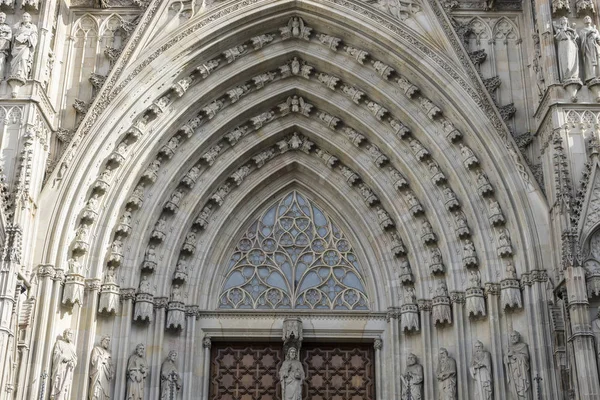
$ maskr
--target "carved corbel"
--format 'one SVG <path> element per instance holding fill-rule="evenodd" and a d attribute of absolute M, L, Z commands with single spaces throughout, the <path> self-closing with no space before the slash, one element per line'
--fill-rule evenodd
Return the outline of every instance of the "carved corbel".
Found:
<path fill-rule="evenodd" d="M 361 134 L 352 128 L 350 127 L 344 127 L 343 126 L 342 131 L 347 137 L 350 142 L 357 147 L 360 147 L 360 145 L 366 138 Z"/>
<path fill-rule="evenodd" d="M 342 165 L 341 167 L 340 165 L 340 171 L 344 177 L 347 183 L 351 186 L 360 181 L 361 179 L 359 175 L 354 171 L 346 166 Z"/>
<path fill-rule="evenodd" d="M 395 73 L 394 69 L 388 65 L 383 63 L 383 62 L 376 60 L 372 60 L 371 62 L 374 68 L 383 79 L 388 80 L 390 76 L 391 75 Z"/>
<path fill-rule="evenodd" d="M 213 201 L 218 205 L 221 206 L 232 189 L 232 187 L 230 183 L 225 183 L 216 190 L 210 198 Z"/>
<path fill-rule="evenodd" d="M 403 256 L 407 254 L 407 251 L 405 246 L 402 240 L 397 232 L 391 232 L 392 244 L 392 251 L 395 256 L 400 257 L 398 256 Z"/>

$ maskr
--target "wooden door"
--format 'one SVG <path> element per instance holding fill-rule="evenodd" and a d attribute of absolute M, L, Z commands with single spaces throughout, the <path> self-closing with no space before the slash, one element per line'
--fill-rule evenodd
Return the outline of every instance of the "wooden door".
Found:
<path fill-rule="evenodd" d="M 256 344 L 238 343 L 233 344 L 213 342 L 212 351 L 210 400 L 281 400 L 281 388 L 278 375 L 283 359 L 282 343 L 260 343 Z M 348 345 L 304 343 L 300 356 L 306 375 L 303 393 L 303 400 L 375 400 L 374 356 L 373 347 L 359 344 Z"/>

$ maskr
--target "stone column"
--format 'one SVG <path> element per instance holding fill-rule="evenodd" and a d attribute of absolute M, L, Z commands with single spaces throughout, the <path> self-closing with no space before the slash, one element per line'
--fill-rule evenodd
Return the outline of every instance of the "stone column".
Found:
<path fill-rule="evenodd" d="M 464 338 L 466 338 L 465 325 L 465 312 L 464 308 L 465 304 L 465 292 L 452 291 L 450 294 L 453 307 L 454 323 L 457 334 L 457 338 L 455 359 L 457 363 L 457 381 L 458 399 L 465 399 L 469 397 L 468 381 L 466 372 L 469 364 L 467 360 L 467 351 Z"/>
<path fill-rule="evenodd" d="M 435 376 L 435 365 L 432 358 L 437 351 L 432 349 L 432 325 L 431 318 L 432 304 L 431 300 L 418 300 L 419 311 L 421 312 L 422 348 L 424 352 L 422 362 L 424 374 L 424 399 L 434 399 Z"/>
<path fill-rule="evenodd" d="M 533 390 L 533 397 L 538 396 L 543 399 L 550 398 L 556 393 L 558 393 L 558 386 L 552 357 L 553 351 L 551 339 L 551 331 L 547 328 L 550 324 L 550 320 L 547 300 L 546 295 L 546 287 L 548 283 L 548 276 L 546 270 L 533 270 L 528 273 L 523 273 L 521 278 L 525 288 L 525 296 L 524 303 L 526 310 L 529 328 L 526 335 L 523 331 L 523 341 L 529 345 L 531 357 L 531 379 Z M 536 382 L 534 379 L 538 374 L 541 379 Z"/>
<path fill-rule="evenodd" d="M 397 307 L 388 307 L 387 318 L 389 329 L 388 342 L 391 350 L 387 357 L 384 357 L 383 363 L 386 363 L 390 356 L 391 371 L 386 369 L 386 376 L 388 381 L 391 380 L 390 388 L 387 394 L 390 398 L 396 398 L 400 397 L 401 389 L 401 384 L 400 380 L 395 378 L 400 376 L 401 372 L 401 350 L 400 341 L 401 339 L 399 323 L 399 311 Z"/>
<path fill-rule="evenodd" d="M 381 358 L 381 350 L 383 346 L 383 342 L 380 338 L 376 338 L 374 342 L 375 356 L 375 362 L 376 384 L 376 396 L 377 400 L 382 400 L 382 396 L 381 394 L 383 390 L 382 377 L 382 370 L 383 366 Z"/>
<path fill-rule="evenodd" d="M 34 330 L 32 345 L 33 350 L 30 354 L 30 358 L 28 372 L 26 376 L 26 380 L 22 383 L 31 382 L 31 386 L 27 388 L 19 388 L 17 400 L 25 400 L 41 398 L 41 381 L 45 384 L 44 390 L 47 391 L 49 371 L 45 370 L 43 363 L 44 355 L 43 351 L 47 346 L 43 345 L 47 340 L 49 329 L 51 332 L 50 321 L 54 315 L 54 309 L 51 307 L 53 295 L 58 295 L 53 292 L 54 279 L 56 275 L 56 269 L 51 265 L 39 265 L 37 269 L 38 283 L 37 288 L 38 308 L 35 314 L 33 331 Z M 43 374 L 46 374 L 46 379 L 42 378 Z"/>
<path fill-rule="evenodd" d="M 0 358 L 8 361 L 11 350 L 10 342 L 15 338 L 13 310 L 15 309 L 17 292 L 15 290 L 17 286 L 17 277 L 16 268 L 9 263 L 2 261 L 0 269 Z M 8 362 L 0 362 L 0 393 L 3 393 L 9 383 L 10 371 L 7 371 L 10 367 Z"/>
<path fill-rule="evenodd" d="M 210 379 L 210 372 L 211 344 L 212 344 L 210 336 L 206 335 L 204 336 L 203 343 L 204 361 L 203 374 L 202 395 L 202 399 L 209 399 Z"/>
<path fill-rule="evenodd" d="M 184 366 L 182 375 L 184 383 L 183 388 L 182 398 L 186 400 L 192 400 L 196 397 L 195 394 L 198 393 L 197 388 L 197 381 L 194 375 L 195 346 L 195 333 L 196 317 L 199 311 L 198 306 L 186 306 L 186 313 L 185 344 L 184 360 L 183 361 Z"/>
<path fill-rule="evenodd" d="M 16 226 L 8 226 L 3 240 L 2 260 L 0 260 L 0 359 L 9 360 L 9 352 L 13 352 L 9 344 L 15 336 L 14 327 L 13 313 L 16 303 L 16 297 L 17 278 L 19 270 L 20 254 L 20 245 L 21 229 Z M 3 368 L 10 368 L 7 362 L 0 362 L 0 393 L 4 392 L 5 387 L 9 383 L 6 380 L 11 374 Z"/>
<path fill-rule="evenodd" d="M 160 367 L 162 363 L 161 357 L 161 352 L 166 324 L 166 309 L 168 305 L 168 297 L 156 297 L 154 300 L 155 318 L 152 323 L 154 332 L 152 343 L 148 343 L 147 348 L 150 348 L 149 362 L 150 368 L 150 399 L 158 398 L 160 393 Z"/>
<path fill-rule="evenodd" d="M 94 342 L 95 336 L 99 293 L 101 286 L 101 279 L 88 279 L 85 286 L 86 290 L 85 302 L 80 311 L 78 346 L 78 363 L 75 372 L 75 376 L 72 388 L 72 393 L 76 394 L 76 398 L 87 399 L 89 382 L 89 371 L 91 352 L 94 346 Z"/>
<path fill-rule="evenodd" d="M 117 342 L 118 346 L 117 351 L 112 354 L 116 353 L 115 366 L 115 374 L 114 383 L 115 381 L 114 396 L 115 399 L 121 399 L 125 398 L 126 392 L 126 366 L 129 355 L 129 336 L 133 319 L 133 301 L 135 298 L 136 288 L 121 288 L 121 296 L 122 306 L 121 306 L 119 339 Z"/>
<path fill-rule="evenodd" d="M 565 270 L 565 275 L 567 291 L 567 305 L 570 317 L 572 335 L 569 339 L 573 345 L 576 367 L 577 384 L 579 393 L 579 398 L 583 400 L 600 399 L 600 383 L 597 366 L 598 360 L 594 343 L 594 336 L 591 327 L 584 268 L 580 267 L 570 267 Z"/>
<path fill-rule="evenodd" d="M 503 360 L 501 327 L 500 322 L 499 297 L 500 295 L 500 285 L 496 283 L 485 283 L 485 292 L 487 299 L 488 320 L 490 325 L 491 341 L 489 349 L 491 354 L 492 360 L 494 391 L 495 399 L 507 399 L 506 386 L 502 383 L 506 382 L 505 378 Z"/>

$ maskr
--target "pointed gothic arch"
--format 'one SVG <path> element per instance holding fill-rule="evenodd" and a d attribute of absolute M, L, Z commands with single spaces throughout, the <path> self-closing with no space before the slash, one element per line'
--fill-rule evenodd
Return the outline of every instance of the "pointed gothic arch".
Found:
<path fill-rule="evenodd" d="M 252 1 L 246 9 L 220 7 L 172 32 L 155 37 L 144 49 L 126 49 L 94 104 L 62 160 L 68 168 L 55 189 L 42 192 L 42 199 L 55 207 L 39 224 L 47 236 L 36 257 L 42 262 L 66 267 L 68 258 L 77 258 L 87 272 L 85 277 L 103 283 L 109 266 L 117 267 L 117 282 L 127 301 L 122 314 L 101 316 L 97 330 L 141 337 L 151 325 L 131 322 L 135 295 L 141 276 L 150 276 L 157 291 L 149 313 L 163 314 L 175 281 L 173 277 L 182 253 L 194 261 L 183 285 L 188 317 L 216 310 L 224 274 L 223 263 L 239 230 L 274 194 L 283 195 L 297 186 L 322 199 L 337 222 L 345 225 L 364 264 L 365 285 L 374 313 L 399 312 L 405 288 L 413 286 L 426 311 L 438 282 L 446 282 L 456 304 L 462 304 L 470 270 L 479 269 L 483 285 L 498 289 L 508 260 L 512 260 L 521 275 L 537 269 L 545 256 L 537 245 L 545 236 L 546 204 L 481 81 L 463 53 L 446 52 L 441 47 L 452 48 L 454 35 L 441 45 L 359 2 L 322 1 L 304 2 L 284 1 L 265 3 Z M 297 132 L 315 144 L 305 152 L 282 151 L 279 143 Z M 527 317 L 535 318 L 531 304 L 527 310 L 516 313 L 510 321 L 527 332 Z M 300 17 L 309 30 L 297 36 L 284 30 L 292 17 Z M 208 203 L 215 212 L 208 227 L 199 228 L 196 220 Z M 400 280 L 400 263 L 408 259 L 414 278 L 412 282 Z M 253 172 L 238 186 L 232 174 L 249 164 Z M 82 217 L 95 194 L 101 199 L 95 217 Z M 144 267 L 149 244 L 156 248 L 155 269 Z M 294 95 L 313 108 L 304 111 L 291 111 Z M 181 183 L 196 164 L 201 172 L 192 185 Z M 198 236 L 193 251 L 182 249 L 191 230 Z M 357 174 L 356 183 L 345 183 L 341 165 Z M 242 125 L 248 130 L 234 140 L 227 136 Z M 277 152 L 262 165 L 257 159 L 265 151 Z M 121 229 L 124 214 L 130 212 L 128 233 Z M 312 70 L 294 71 L 293 58 Z M 487 340 L 501 340 L 499 324 Z M 378 200 L 362 196 L 362 183 Z M 390 239 L 396 231 L 404 250 Z M 348 13 L 361 12 L 364 18 L 342 17 Z M 161 217 L 165 222 L 159 235 L 154 235 Z M 440 338 L 434 338 L 428 345 L 438 346 Z M 385 331 L 378 325 L 370 334 Z M 224 197 L 217 192 L 227 185 Z M 141 185 L 142 194 L 132 201 Z"/>

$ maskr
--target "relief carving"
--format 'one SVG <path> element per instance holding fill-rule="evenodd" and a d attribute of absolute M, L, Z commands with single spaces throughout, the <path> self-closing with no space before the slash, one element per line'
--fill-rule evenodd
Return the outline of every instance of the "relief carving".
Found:
<path fill-rule="evenodd" d="M 313 29 L 306 26 L 303 19 L 299 17 L 292 17 L 288 22 L 287 26 L 279 28 L 281 35 L 282 40 L 284 40 L 292 38 L 296 38 L 306 40 L 310 40 L 310 35 Z"/>

